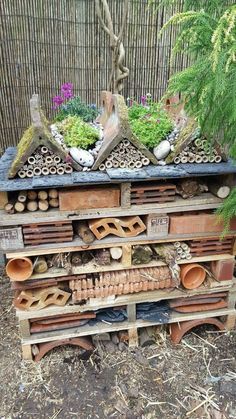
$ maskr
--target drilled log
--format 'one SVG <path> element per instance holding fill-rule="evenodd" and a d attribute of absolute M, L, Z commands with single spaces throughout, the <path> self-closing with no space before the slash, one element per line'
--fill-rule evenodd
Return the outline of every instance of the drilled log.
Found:
<path fill-rule="evenodd" d="M 38 196 L 36 191 L 30 190 L 32 191 L 28 191 L 27 194 L 27 198 L 30 200 L 34 201 L 38 198 L 36 197 Z"/>
<path fill-rule="evenodd" d="M 39 209 L 42 211 L 47 211 L 49 207 L 49 204 L 47 200 L 39 200 L 38 205 Z"/>
<path fill-rule="evenodd" d="M 25 209 L 25 203 L 21 202 L 16 202 L 14 206 L 16 212 L 23 212 Z"/>
<path fill-rule="evenodd" d="M 59 207 L 59 200 L 57 198 L 53 198 L 49 200 L 49 203 L 50 207 L 56 208 Z"/>
<path fill-rule="evenodd" d="M 230 187 L 226 185 L 222 185 L 218 183 L 212 183 L 207 187 L 209 187 L 209 191 L 215 195 L 216 196 L 222 199 L 226 198 L 229 195 L 230 191 Z"/>
<path fill-rule="evenodd" d="M 44 191 L 39 191 L 38 194 L 38 199 L 44 201 L 42 200 L 47 200 L 48 196 L 48 193 L 47 192 L 43 190 Z"/>
<path fill-rule="evenodd" d="M 56 189 L 49 189 L 48 194 L 49 198 L 54 199 L 58 198 L 58 190 Z"/>
<path fill-rule="evenodd" d="M 38 208 L 38 203 L 39 202 L 35 201 L 32 200 L 28 202 L 26 206 L 27 210 L 31 212 L 33 212 L 37 210 Z"/>

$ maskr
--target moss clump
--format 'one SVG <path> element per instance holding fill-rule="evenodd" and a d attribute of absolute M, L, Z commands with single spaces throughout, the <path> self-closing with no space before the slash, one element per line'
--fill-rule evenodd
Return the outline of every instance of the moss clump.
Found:
<path fill-rule="evenodd" d="M 58 128 L 62 134 L 64 138 L 65 143 L 70 147 L 78 147 L 86 150 L 92 145 L 99 139 L 99 134 L 97 130 L 85 122 L 80 118 L 76 116 L 70 116 L 60 123 L 57 124 Z"/>

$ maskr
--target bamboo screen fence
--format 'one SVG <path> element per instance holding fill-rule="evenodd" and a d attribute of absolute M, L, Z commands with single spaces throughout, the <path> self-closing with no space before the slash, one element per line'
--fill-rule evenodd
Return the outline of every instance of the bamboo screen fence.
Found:
<path fill-rule="evenodd" d="M 8 146 L 15 145 L 30 122 L 29 111 L 29 99 L 34 92 L 40 94 L 42 107 L 46 110 L 47 117 L 52 118 L 52 97 L 59 92 L 59 88 L 62 83 L 69 81 L 75 85 L 75 93 L 80 95 L 87 103 L 99 103 L 99 92 L 107 87 L 111 67 L 109 45 L 109 39 L 99 25 L 95 12 L 94 0 L 0 0 L 0 29 L 1 33 L 0 76 L 1 93 L 0 100 L 0 118 L 1 140 L 0 144 L 2 151 Z M 124 42 L 126 53 L 126 59 L 125 63 L 130 69 L 129 79 L 125 82 L 124 96 L 137 97 L 148 92 L 152 94 L 154 98 L 160 98 L 165 90 L 170 73 L 183 68 L 186 64 L 181 56 L 176 60 L 172 69 L 169 64 L 170 52 L 175 34 L 171 30 L 165 33 L 164 37 L 158 39 L 158 31 L 167 20 L 177 9 L 170 11 L 168 16 L 166 10 L 162 9 L 155 15 L 148 7 L 147 0 L 130 0 L 128 19 L 124 36 Z M 109 0 L 114 23 L 118 27 L 122 17 L 123 0 Z M 181 0 L 178 7 L 181 8 Z"/>

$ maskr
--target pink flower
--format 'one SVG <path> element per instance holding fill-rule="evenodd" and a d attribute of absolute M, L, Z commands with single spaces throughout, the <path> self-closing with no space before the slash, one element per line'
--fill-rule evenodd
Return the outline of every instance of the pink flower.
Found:
<path fill-rule="evenodd" d="M 61 90 L 62 94 L 66 94 L 64 93 L 69 91 L 70 92 L 71 92 L 73 88 L 73 84 L 69 82 L 66 82 L 68 83 L 64 83 L 61 87 Z"/>
<path fill-rule="evenodd" d="M 65 99 L 69 99 L 73 97 L 73 95 L 72 91 L 68 90 L 69 91 L 65 91 L 64 90 L 63 95 Z"/>
<path fill-rule="evenodd" d="M 63 97 L 58 95 L 59 96 L 54 96 L 52 100 L 54 104 L 54 109 L 62 104 L 64 101 Z"/>

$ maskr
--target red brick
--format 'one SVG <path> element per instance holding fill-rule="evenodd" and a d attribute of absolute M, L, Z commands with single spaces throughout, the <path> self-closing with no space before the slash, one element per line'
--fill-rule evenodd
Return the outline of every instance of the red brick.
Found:
<path fill-rule="evenodd" d="M 39 352 L 38 353 L 35 357 L 35 361 L 40 361 L 45 354 L 54 348 L 60 346 L 71 345 L 75 345 L 80 347 L 86 350 L 92 350 L 95 348 L 92 344 L 90 339 L 85 337 L 80 337 L 82 338 L 76 338 L 66 339 L 48 342 L 39 344 L 38 347 Z"/>
<path fill-rule="evenodd" d="M 225 260 L 213 261 L 211 263 L 211 270 L 217 281 L 223 281 L 232 280 L 233 276 L 235 263 L 234 259 L 227 259 L 229 260 Z"/>

